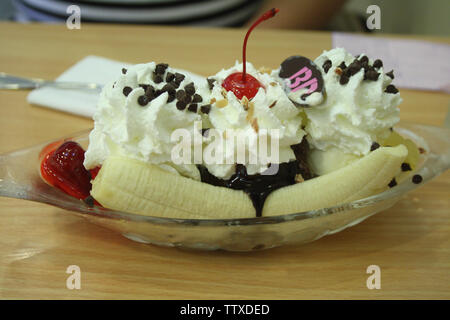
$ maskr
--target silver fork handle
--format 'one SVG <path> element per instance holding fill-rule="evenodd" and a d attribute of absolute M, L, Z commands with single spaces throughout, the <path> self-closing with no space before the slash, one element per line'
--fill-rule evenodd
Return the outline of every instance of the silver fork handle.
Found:
<path fill-rule="evenodd" d="M 63 89 L 77 89 L 100 90 L 102 87 L 102 85 L 95 83 L 70 82 L 60 81 L 51 81 L 40 79 L 32 79 L 19 77 L 0 72 L 0 89 L 18 90 L 23 89 L 34 89 L 43 87 L 48 86 Z"/>

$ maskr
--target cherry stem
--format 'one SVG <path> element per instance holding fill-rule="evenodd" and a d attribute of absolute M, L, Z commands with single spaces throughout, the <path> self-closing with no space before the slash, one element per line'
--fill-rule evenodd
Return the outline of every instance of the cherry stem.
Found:
<path fill-rule="evenodd" d="M 259 23 L 275 16 L 279 11 L 279 9 L 275 8 L 273 8 L 262 14 L 260 18 L 254 22 L 248 30 L 244 39 L 243 50 L 243 81 L 245 84 L 246 80 L 246 53 L 247 41 L 251 32 Z"/>

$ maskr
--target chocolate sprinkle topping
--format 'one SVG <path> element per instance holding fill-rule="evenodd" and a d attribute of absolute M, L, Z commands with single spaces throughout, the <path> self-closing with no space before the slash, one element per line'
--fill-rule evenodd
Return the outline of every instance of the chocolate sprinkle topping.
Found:
<path fill-rule="evenodd" d="M 187 104 L 187 103 L 181 100 L 179 100 L 178 102 L 177 100 L 176 107 L 179 110 L 184 110 L 186 108 Z"/>
<path fill-rule="evenodd" d="M 203 98 L 198 94 L 194 94 L 192 102 L 196 103 L 204 101 L 203 100 Z"/>
<path fill-rule="evenodd" d="M 146 106 L 148 104 L 149 100 L 149 98 L 145 95 L 141 95 L 140 97 L 139 95 L 137 102 L 138 100 L 139 105 L 144 106 Z"/>
<path fill-rule="evenodd" d="M 185 90 L 187 94 L 191 96 L 195 93 L 195 90 L 194 83 L 192 82 L 190 83 L 184 87 Z"/>
<path fill-rule="evenodd" d="M 164 63 L 160 63 L 155 66 L 155 73 L 159 75 L 163 75 L 168 67 L 168 64 Z"/>
<path fill-rule="evenodd" d="M 380 144 L 376 142 L 373 142 L 371 146 L 370 151 L 373 151 L 379 148 L 380 146 Z"/>
<path fill-rule="evenodd" d="M 409 163 L 405 163 L 405 162 L 401 164 L 401 169 L 404 173 L 406 171 L 411 171 L 412 169 Z"/>
<path fill-rule="evenodd" d="M 396 180 L 397 179 L 393 178 L 388 185 L 391 189 L 392 188 L 396 186 L 397 184 Z"/>
<path fill-rule="evenodd" d="M 176 94 L 176 98 L 179 100 L 183 98 L 185 95 L 186 97 L 186 92 L 183 90 L 181 89 L 177 91 Z"/>
<path fill-rule="evenodd" d="M 125 97 L 126 96 L 127 97 L 133 89 L 131 87 L 127 86 L 126 85 L 123 89 L 123 93 Z"/>
<path fill-rule="evenodd" d="M 417 174 L 412 177 L 412 181 L 414 184 L 418 184 L 422 182 L 423 179 L 421 175 Z"/>
<path fill-rule="evenodd" d="M 209 114 L 209 113 L 211 109 L 211 104 L 209 104 L 201 106 L 200 111 L 201 109 L 201 112 L 205 114 Z"/>
<path fill-rule="evenodd" d="M 374 61 L 373 66 L 373 67 L 378 69 L 379 68 L 383 66 L 383 62 L 379 59 L 378 59 Z"/>
<path fill-rule="evenodd" d="M 185 75 L 182 74 L 177 72 L 176 74 L 175 72 L 175 80 L 174 80 L 178 85 L 179 86 L 181 82 L 185 79 Z"/>
<path fill-rule="evenodd" d="M 348 83 L 349 81 L 349 77 L 343 74 L 342 74 L 340 78 L 340 81 L 339 81 L 341 85 L 344 85 Z"/>
<path fill-rule="evenodd" d="M 155 73 L 153 77 L 153 81 L 156 83 L 160 83 L 163 82 L 163 77 L 160 75 Z"/>
<path fill-rule="evenodd" d="M 322 67 L 325 73 L 327 73 L 331 67 L 332 66 L 332 62 L 331 60 L 327 60 L 323 63 Z"/>
<path fill-rule="evenodd" d="M 379 73 L 374 70 L 369 70 L 365 73 L 364 77 L 365 79 L 373 81 L 377 81 L 380 74 L 381 73 Z"/>
<path fill-rule="evenodd" d="M 397 88 L 393 85 L 388 85 L 385 90 L 386 93 L 395 94 L 399 92 Z"/>
<path fill-rule="evenodd" d="M 197 103 L 193 103 L 189 105 L 188 110 L 189 111 L 196 113 L 198 108 L 198 104 Z"/>
<path fill-rule="evenodd" d="M 361 56 L 361 59 L 358 60 L 363 64 L 368 64 L 369 60 L 367 56 L 363 56 L 362 58 Z"/>
<path fill-rule="evenodd" d="M 91 196 L 89 196 L 84 199 L 83 200 L 84 203 L 89 207 L 94 207 L 94 201 L 95 201 L 93 197 Z"/>
<path fill-rule="evenodd" d="M 207 137 L 208 137 L 209 133 L 209 129 L 211 128 L 202 128 L 201 131 L 202 136 Z"/>
<path fill-rule="evenodd" d="M 390 70 L 387 74 L 386 72 L 386 76 L 391 77 L 389 78 L 394 79 L 394 74 L 392 69 L 391 72 Z"/>
<path fill-rule="evenodd" d="M 216 80 L 212 78 L 207 78 L 208 85 L 210 90 L 212 90 L 214 85 L 214 83 Z"/>

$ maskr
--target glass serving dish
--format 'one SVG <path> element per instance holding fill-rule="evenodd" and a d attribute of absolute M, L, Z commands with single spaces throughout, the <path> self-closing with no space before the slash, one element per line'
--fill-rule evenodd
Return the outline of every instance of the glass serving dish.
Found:
<path fill-rule="evenodd" d="M 335 233 L 357 224 L 374 214 L 390 207 L 400 200 L 402 195 L 423 185 L 446 170 L 450 167 L 450 129 L 410 123 L 401 123 L 395 128 L 398 133 L 414 141 L 419 147 L 424 149 L 417 168 L 412 174 L 420 174 L 424 178 L 421 184 L 413 184 L 410 177 L 406 178 L 395 187 L 375 195 L 355 201 L 321 209 L 271 217 L 236 219 L 221 219 L 211 220 L 159 218 L 156 212 L 147 216 L 121 212 L 99 207 L 89 207 L 84 203 L 43 182 L 39 173 L 39 153 L 48 142 L 0 156 L 0 196 L 29 200 L 48 204 L 65 209 L 70 213 L 80 216 L 95 224 L 111 229 L 132 240 L 159 245 L 207 250 L 251 251 L 265 249 L 290 244 L 301 244 L 316 240 L 326 235 Z M 68 137 L 87 148 L 89 131 L 85 131 Z"/>

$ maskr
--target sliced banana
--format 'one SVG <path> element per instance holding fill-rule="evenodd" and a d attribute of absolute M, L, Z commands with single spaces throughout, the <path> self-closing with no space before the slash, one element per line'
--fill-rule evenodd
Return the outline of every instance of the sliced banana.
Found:
<path fill-rule="evenodd" d="M 204 219 L 217 219 L 248 218 L 255 217 L 255 210 L 250 199 L 245 192 L 226 188 L 218 187 L 168 172 L 154 165 L 123 157 L 113 156 L 106 160 L 93 183 L 91 194 L 99 203 L 108 208 L 121 211 L 145 215 L 173 218 Z M 263 211 L 263 216 L 272 216 L 303 211 L 331 206 L 368 196 L 386 189 L 389 182 L 400 170 L 400 166 L 408 154 L 407 148 L 402 145 L 394 147 L 382 147 L 338 170 L 307 181 L 279 189 L 271 193 L 266 200 Z"/>

